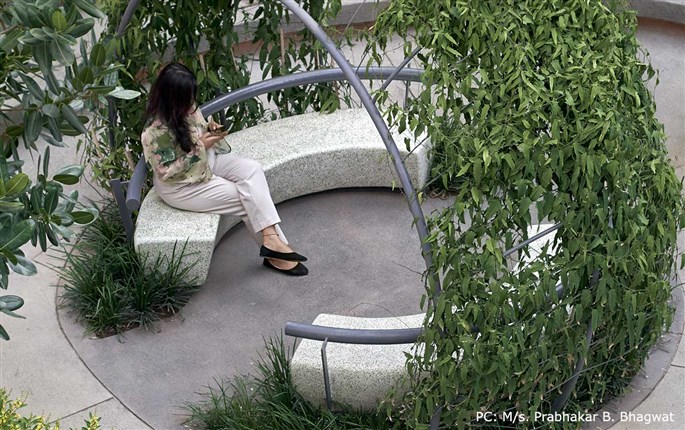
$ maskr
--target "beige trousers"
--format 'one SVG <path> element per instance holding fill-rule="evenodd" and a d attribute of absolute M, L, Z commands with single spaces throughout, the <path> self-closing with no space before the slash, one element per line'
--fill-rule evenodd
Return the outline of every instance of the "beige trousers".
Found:
<path fill-rule="evenodd" d="M 188 211 L 240 216 L 258 243 L 262 243 L 262 229 L 274 225 L 282 242 L 288 243 L 279 226 L 280 219 L 272 200 L 266 179 L 261 165 L 256 161 L 238 156 L 232 153 L 217 155 L 211 148 L 207 153 L 207 160 L 213 173 L 212 178 L 207 182 L 201 183 L 176 184 L 163 182 L 153 175 L 155 190 L 163 201 L 173 207 Z"/>

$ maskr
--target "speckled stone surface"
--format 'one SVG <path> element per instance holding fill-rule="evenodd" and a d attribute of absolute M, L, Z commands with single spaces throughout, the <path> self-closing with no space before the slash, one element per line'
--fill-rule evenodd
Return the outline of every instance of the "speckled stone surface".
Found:
<path fill-rule="evenodd" d="M 359 345 L 332 343 L 327 344 L 327 358 L 333 403 L 338 407 L 344 405 L 357 409 L 375 409 L 393 386 L 400 392 L 407 389 L 402 383 L 403 376 L 407 376 L 405 352 L 412 352 L 413 344 L 387 345 Z M 299 393 L 312 404 L 325 407 L 326 399 L 322 369 L 321 350 L 322 342 L 303 339 L 297 349 L 291 360 L 291 369 L 292 379 Z M 321 314 L 312 323 L 316 325 L 346 328 L 369 329 L 393 329 L 422 327 L 425 315 L 421 314 L 391 318 L 366 318 Z"/>
<path fill-rule="evenodd" d="M 399 183 L 394 172 L 394 168 L 380 137 L 366 111 L 362 109 L 348 109 L 329 114 L 313 113 L 295 116 L 259 125 L 230 135 L 227 139 L 235 153 L 257 160 L 264 166 L 274 202 L 279 202 L 310 193 L 337 188 L 356 187 L 390 187 Z M 408 132 L 403 134 L 393 133 L 393 137 L 400 150 L 415 187 L 424 186 L 428 174 L 427 143 L 422 144 L 409 156 L 404 141 L 405 137 L 414 140 Z"/>
<path fill-rule="evenodd" d="M 217 236 L 220 219 L 220 215 L 198 213 L 178 210 L 169 206 L 161 200 L 153 188 L 148 194 L 140 207 L 134 238 L 134 244 L 138 253 L 149 256 L 146 262 L 150 263 L 160 256 L 170 257 L 176 248 L 177 253 L 184 244 L 186 252 L 184 259 L 184 264 L 192 266 L 186 277 L 187 281 L 194 280 L 194 284 L 200 285 L 205 282 Z"/>
<path fill-rule="evenodd" d="M 380 137 L 366 111 L 362 109 L 348 109 L 329 114 L 309 113 L 266 123 L 232 134 L 227 139 L 236 154 L 257 160 L 262 164 L 268 181 L 272 197 L 276 204 L 297 197 L 330 189 L 361 187 L 398 187 L 399 183 L 392 162 Z M 143 201 L 137 221 L 134 243 L 139 253 L 170 256 L 176 243 L 182 244 L 187 241 L 187 264 L 194 264 L 187 277 L 199 285 L 205 283 L 214 247 L 223 235 L 241 221 L 238 217 L 188 212 L 169 207 L 152 190 Z M 411 133 L 393 134 L 414 186 L 422 188 L 428 177 L 427 141 L 410 152 L 404 142 L 405 137 L 411 139 Z"/>

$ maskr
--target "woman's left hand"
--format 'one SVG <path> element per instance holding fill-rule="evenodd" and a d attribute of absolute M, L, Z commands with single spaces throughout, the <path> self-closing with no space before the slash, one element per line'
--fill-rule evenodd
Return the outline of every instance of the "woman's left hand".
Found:
<path fill-rule="evenodd" d="M 214 145 L 225 137 L 229 133 L 225 132 L 217 133 L 209 132 L 205 132 L 199 139 L 205 148 L 205 149 L 209 149 L 214 146 Z"/>

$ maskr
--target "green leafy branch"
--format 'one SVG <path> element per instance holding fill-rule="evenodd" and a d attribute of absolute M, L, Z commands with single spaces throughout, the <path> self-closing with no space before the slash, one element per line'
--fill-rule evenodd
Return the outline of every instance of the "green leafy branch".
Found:
<path fill-rule="evenodd" d="M 45 251 L 49 245 L 59 246 L 74 235 L 70 228 L 75 224 L 89 224 L 98 215 L 95 209 L 78 206 L 78 191 L 65 192 L 64 186 L 77 184 L 85 171 L 83 166 L 65 166 L 50 177 L 50 146 L 38 158 L 38 174 L 34 183 L 22 170 L 23 162 L 19 150 L 21 145 L 30 152 L 37 151 L 39 140 L 55 147 L 66 147 L 64 136 L 81 137 L 87 142 L 100 139 L 107 126 L 106 116 L 99 114 L 106 103 L 105 96 L 127 99 L 136 98 L 140 93 L 123 89 L 119 81 L 119 74 L 124 74 L 122 66 L 112 61 L 114 43 L 108 39 L 96 44 L 92 30 L 96 20 L 105 17 L 90 0 L 44 0 L 33 2 L 19 0 L 0 3 L 0 142 L 0 288 L 7 289 L 10 270 L 25 277 L 35 274 L 37 269 L 20 248 L 29 242 Z M 18 296 L 1 296 L 0 311 L 12 316 L 24 303 Z M 64 69 L 64 78 L 57 79 L 55 63 Z M 0 337 L 6 340 L 10 337 L 4 328 L 0 327 Z M 91 33 L 90 44 L 83 37 Z"/>

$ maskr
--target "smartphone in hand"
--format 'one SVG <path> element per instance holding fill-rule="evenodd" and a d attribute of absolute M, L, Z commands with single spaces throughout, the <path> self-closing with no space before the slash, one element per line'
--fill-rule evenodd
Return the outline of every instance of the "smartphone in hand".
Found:
<path fill-rule="evenodd" d="M 223 125 L 217 124 L 216 128 L 207 130 L 210 134 L 215 135 L 224 135 L 228 134 L 225 130 L 225 126 Z"/>

